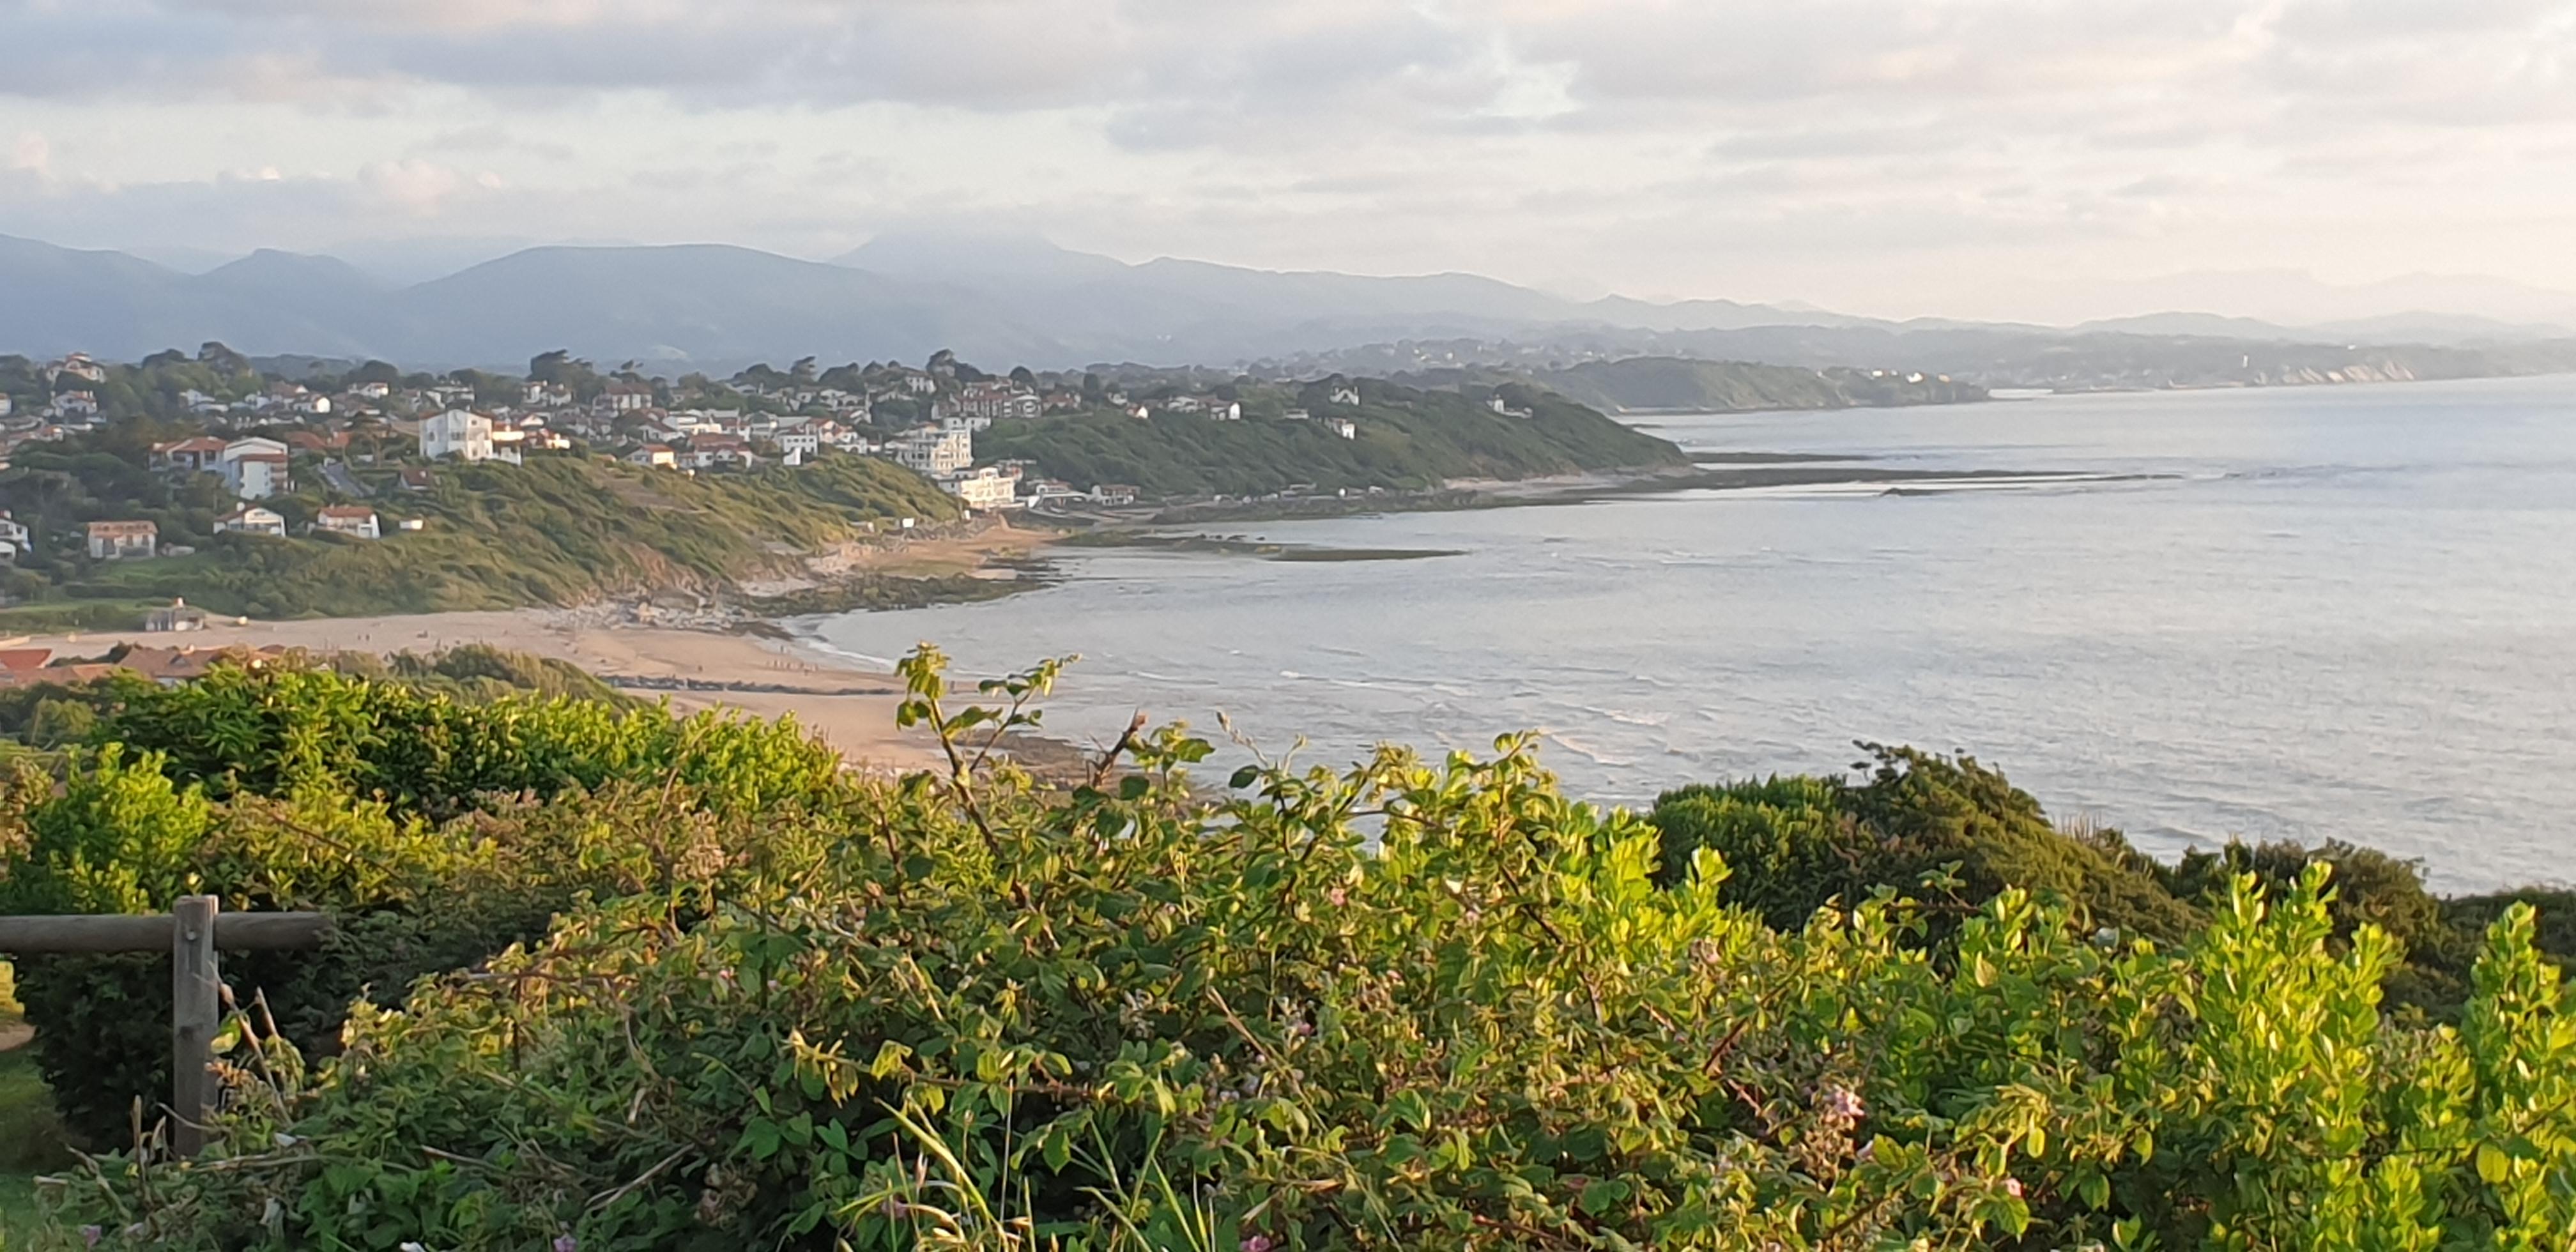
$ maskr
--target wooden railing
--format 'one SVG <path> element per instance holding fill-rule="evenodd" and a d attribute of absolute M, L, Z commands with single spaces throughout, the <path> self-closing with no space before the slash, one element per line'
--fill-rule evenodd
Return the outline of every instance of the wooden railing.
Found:
<path fill-rule="evenodd" d="M 203 1147 L 206 1123 L 216 1101 L 212 1043 L 222 1020 L 222 990 L 219 951 L 284 950 L 317 948 L 329 929 L 329 919 L 321 913 L 221 913 L 216 896 L 183 896 L 168 915 L 69 915 L 0 917 L 0 954 L 89 954 L 166 951 L 172 954 L 172 1073 L 170 1150 L 179 1157 L 193 1156 Z"/>

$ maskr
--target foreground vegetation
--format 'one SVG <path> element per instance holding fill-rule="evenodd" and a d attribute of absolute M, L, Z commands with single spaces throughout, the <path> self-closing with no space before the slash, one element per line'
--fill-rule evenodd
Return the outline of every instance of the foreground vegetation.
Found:
<path fill-rule="evenodd" d="M 213 890 L 233 909 L 327 908 L 344 936 L 320 957 L 227 965 L 244 1005 L 227 1036 L 229 1103 L 208 1156 L 184 1165 L 131 1150 L 45 1188 L 59 1242 L 182 1248 L 1191 1248 L 2566 1247 L 2576 1235 L 2576 1034 L 2529 902 L 2497 903 L 2446 1010 L 2382 1011 L 2410 950 L 2345 897 L 2332 864 L 2212 861 L 2148 879 L 2115 834 L 2055 832 L 2030 799 L 1975 763 L 1888 750 L 1871 776 L 1684 790 L 1646 819 L 1565 799 L 1520 738 L 1434 763 L 1392 748 L 1345 772 L 1258 761 L 1219 781 L 1190 777 L 1213 750 L 1176 727 L 1127 737 L 1079 788 L 1046 788 L 981 755 L 989 734 L 1028 725 L 1055 667 L 961 694 L 929 651 L 906 662 L 910 719 L 952 746 L 954 769 L 887 784 L 851 777 L 791 727 L 515 697 L 482 703 L 330 671 L 226 672 L 184 689 L 133 689 L 107 707 L 58 778 L 25 771 L 0 812 L 9 910 L 121 912 Z M 46 1071 L 74 1126 L 118 1147 L 131 1093 L 159 1091 L 149 970 L 60 957 L 24 971 Z"/>

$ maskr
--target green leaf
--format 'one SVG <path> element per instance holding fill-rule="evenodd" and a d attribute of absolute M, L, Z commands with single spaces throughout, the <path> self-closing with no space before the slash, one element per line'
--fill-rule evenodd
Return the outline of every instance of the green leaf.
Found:
<path fill-rule="evenodd" d="M 1626 1182 L 1614 1179 L 1602 1179 L 1590 1182 L 1582 1190 L 1578 1203 L 1583 1211 L 1596 1217 L 1605 1216 L 1628 1199 L 1632 1190 Z"/>
<path fill-rule="evenodd" d="M 2501 1186 L 2509 1175 L 2511 1163 L 2509 1156 L 2502 1148 L 2493 1143 L 2482 1143 L 2476 1151 L 2475 1162 L 2478 1174 L 2489 1186 Z"/>

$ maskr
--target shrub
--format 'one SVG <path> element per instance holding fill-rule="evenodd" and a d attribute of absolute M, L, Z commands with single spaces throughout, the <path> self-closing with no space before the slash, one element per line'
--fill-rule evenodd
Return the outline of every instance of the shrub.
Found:
<path fill-rule="evenodd" d="M 908 718 L 937 730 L 957 766 L 801 809 L 794 849 L 616 888 L 485 968 L 423 979 L 398 1011 L 356 1010 L 344 1054 L 306 1073 L 255 1021 L 243 1021 L 230 1105 L 209 1158 L 183 1169 L 122 1160 L 56 1190 L 57 1211 L 121 1247 L 816 1247 L 1150 1248 L 1819 1247 L 2564 1247 L 2576 1229 L 2576 1031 L 2519 906 L 2489 930 L 2458 1029 L 2392 1026 L 2376 1010 L 2394 943 L 2369 924 L 2337 942 L 2320 865 L 2274 900 L 2246 876 L 2182 945 L 2097 940 L 2018 888 L 1959 914 L 1874 892 L 1777 931 L 1726 902 L 1727 866 L 1703 849 L 1678 876 L 1661 872 L 1669 833 L 1561 797 L 1520 738 L 1434 764 L 1390 748 L 1350 772 L 1248 766 L 1215 804 L 1185 773 L 1210 747 L 1173 729 L 1130 740 L 1136 772 L 1065 791 L 977 765 L 988 732 L 1022 724 L 1050 669 L 995 689 L 999 707 L 956 709 L 932 654 L 907 662 Z M 1981 806 L 1973 816 L 1882 779 L 1912 810 L 1855 803 L 1856 820 L 1913 832 L 2023 815 L 1991 786 L 1934 772 L 1925 782 Z M 1947 960 L 1921 951 L 1933 923 L 1948 927 Z"/>
<path fill-rule="evenodd" d="M 1941 756 L 1907 748 L 1862 744 L 1873 759 L 1862 782 L 1805 777 L 1676 789 L 1660 796 L 1649 818 L 1661 833 L 1662 876 L 1667 883 L 1682 879 L 1698 849 L 1714 850 L 1734 870 L 1724 898 L 1755 911 L 1776 928 L 1794 928 L 1834 901 L 1849 907 L 1884 886 L 1957 914 L 1972 910 L 2006 889 L 2017 888 L 2079 906 L 2086 923 L 2173 942 L 2195 930 L 2199 919 L 2167 892 L 2150 865 L 2111 830 L 2076 839 L 2051 826 L 2037 801 L 1973 758 Z"/>
<path fill-rule="evenodd" d="M 215 893 L 225 909 L 316 910 L 334 914 L 338 929 L 323 951 L 226 956 L 226 974 L 244 1000 L 261 993 L 291 1040 L 316 1056 L 332 1052 L 350 1002 L 365 995 L 390 1004 L 421 974 L 462 967 L 542 934 L 551 917 L 593 892 L 616 893 L 706 874 L 792 846 L 805 808 L 836 803 L 837 758 L 787 724 L 513 696 L 473 704 L 401 683 L 375 683 L 324 670 L 278 666 L 255 671 L 226 666 L 185 687 L 132 686 L 96 731 L 109 742 L 65 761 L 61 781 L 25 762 L 0 807 L 0 910 L 41 913 L 165 913 L 179 894 Z M 126 1143 L 133 1099 L 160 1100 L 167 1085 L 167 959 L 54 956 L 25 962 L 21 988 L 44 1070 L 70 1128 L 96 1146 Z"/>

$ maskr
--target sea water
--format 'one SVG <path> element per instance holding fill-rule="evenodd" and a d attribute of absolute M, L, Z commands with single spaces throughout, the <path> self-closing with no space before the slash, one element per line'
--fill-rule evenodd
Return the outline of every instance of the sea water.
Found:
<path fill-rule="evenodd" d="M 1136 708 L 1215 731 L 1218 711 L 1266 751 L 1348 763 L 1382 740 L 1483 752 L 1502 731 L 1541 731 L 1546 759 L 1576 795 L 1634 806 L 1684 782 L 1851 767 L 1858 739 L 1967 752 L 2002 768 L 2059 816 L 2088 814 L 2161 856 L 2230 838 L 2344 839 L 2420 859 L 2445 891 L 2576 877 L 2576 378 L 2079 396 L 1914 409 L 1635 418 L 1692 451 L 1804 454 L 1854 480 L 1745 490 L 1682 490 L 1568 504 L 1196 528 L 1316 548 L 1454 550 L 1424 559 L 1328 562 L 1124 549 L 1064 551 L 1059 585 L 1000 601 L 800 622 L 822 646 L 881 659 L 931 639 L 977 673 L 1080 652 L 1047 725 L 1073 738 L 1111 739 Z M 1889 469 L 1963 474 L 1949 481 L 1862 482 Z"/>

